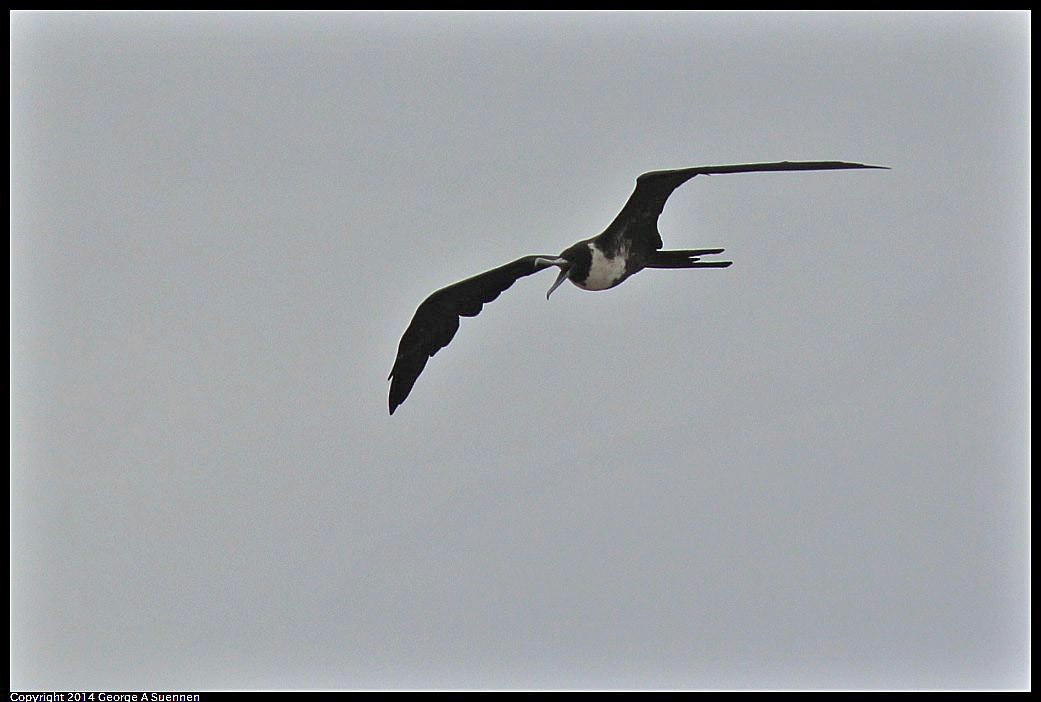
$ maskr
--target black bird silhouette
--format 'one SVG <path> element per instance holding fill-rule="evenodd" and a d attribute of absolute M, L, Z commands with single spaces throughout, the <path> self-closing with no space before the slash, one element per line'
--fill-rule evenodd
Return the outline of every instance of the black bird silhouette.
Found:
<path fill-rule="evenodd" d="M 475 317 L 485 304 L 492 301 L 519 279 L 549 267 L 558 266 L 561 272 L 547 293 L 547 298 L 566 279 L 583 290 L 604 290 L 618 285 L 631 275 L 645 268 L 673 269 L 686 268 L 722 268 L 732 265 L 730 261 L 701 261 L 701 257 L 723 253 L 723 248 L 661 251 L 663 244 L 657 228 L 657 221 L 668 198 L 676 188 L 697 175 L 753 172 L 852 169 L 884 169 L 888 167 L 833 161 L 802 162 L 782 162 L 695 167 L 647 172 L 638 177 L 634 191 L 618 215 L 600 235 L 575 243 L 557 256 L 527 256 L 436 291 L 421 303 L 400 341 L 396 358 L 390 376 L 389 409 L 391 414 L 406 399 L 430 357 L 450 342 L 458 329 L 460 316 Z"/>

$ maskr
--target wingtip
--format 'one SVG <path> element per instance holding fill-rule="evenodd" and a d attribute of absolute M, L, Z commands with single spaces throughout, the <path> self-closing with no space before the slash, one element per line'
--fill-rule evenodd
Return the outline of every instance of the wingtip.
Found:
<path fill-rule="evenodd" d="M 391 387 L 391 391 L 388 397 L 389 415 L 393 415 L 395 410 L 400 404 L 400 402 L 395 402 L 394 395 L 394 384 L 392 383 Z M 388 376 L 388 380 L 392 380 L 394 377 L 394 370 L 392 370 L 390 375 Z"/>
<path fill-rule="evenodd" d="M 834 161 L 830 162 L 822 162 L 828 164 L 835 168 L 844 169 L 890 169 L 890 167 L 886 166 L 855 162 Z M 785 162 L 789 164 L 794 162 Z"/>

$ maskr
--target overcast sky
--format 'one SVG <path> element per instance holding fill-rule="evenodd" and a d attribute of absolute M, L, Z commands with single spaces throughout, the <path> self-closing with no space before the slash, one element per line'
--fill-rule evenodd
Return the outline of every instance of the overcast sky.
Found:
<path fill-rule="evenodd" d="M 697 688 L 1024 688 L 1029 686 L 1029 15 L 1024 13 L 205 14 L 16 12 L 11 26 L 11 651 L 11 689 Z M 776 160 L 846 160 L 891 166 L 892 170 L 724 175 L 695 179 L 675 192 L 658 223 L 667 248 L 727 247 L 728 270 L 647 271 L 604 293 L 564 286 L 546 301 L 552 271 L 524 279 L 462 326 L 453 343 L 431 360 L 404 406 L 387 416 L 387 379 L 399 339 L 417 305 L 433 290 L 526 254 L 552 254 L 604 230 L 646 170 Z"/>

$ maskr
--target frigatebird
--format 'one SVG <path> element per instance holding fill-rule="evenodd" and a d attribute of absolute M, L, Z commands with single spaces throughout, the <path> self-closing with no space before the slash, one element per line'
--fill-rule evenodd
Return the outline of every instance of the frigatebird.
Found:
<path fill-rule="evenodd" d="M 636 187 L 621 211 L 600 235 L 577 242 L 556 256 L 546 255 L 527 256 L 436 291 L 420 304 L 402 337 L 390 376 L 389 409 L 391 415 L 408 396 L 429 358 L 451 341 L 459 326 L 459 318 L 477 316 L 484 304 L 492 301 L 519 279 L 550 267 L 560 267 L 560 273 L 547 293 L 547 298 L 567 279 L 580 289 L 597 291 L 613 288 L 641 269 L 726 268 L 733 262 L 714 260 L 702 261 L 700 257 L 721 254 L 725 249 L 662 250 L 663 243 L 657 228 L 657 221 L 668 198 L 676 188 L 697 175 L 755 172 L 884 168 L 888 167 L 835 161 L 801 162 L 780 162 L 696 167 L 646 172 L 637 178 Z"/>

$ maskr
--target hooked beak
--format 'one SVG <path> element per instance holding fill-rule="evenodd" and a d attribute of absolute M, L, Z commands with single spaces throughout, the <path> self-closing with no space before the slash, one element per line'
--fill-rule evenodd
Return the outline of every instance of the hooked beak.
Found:
<path fill-rule="evenodd" d="M 548 291 L 546 296 L 548 300 L 553 291 L 557 289 L 567 278 L 570 270 L 570 264 L 564 264 L 560 266 L 561 270 L 556 280 Z"/>

